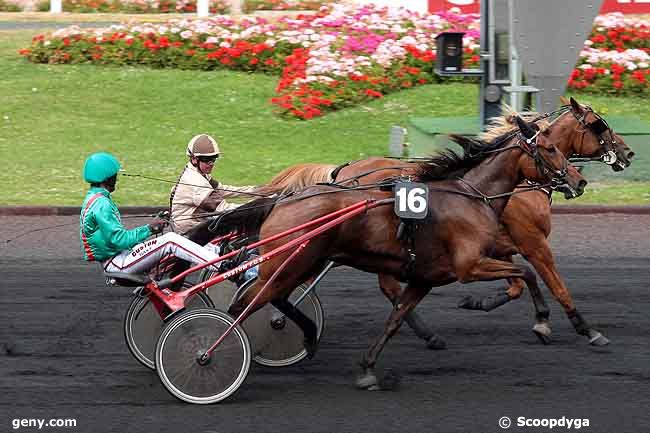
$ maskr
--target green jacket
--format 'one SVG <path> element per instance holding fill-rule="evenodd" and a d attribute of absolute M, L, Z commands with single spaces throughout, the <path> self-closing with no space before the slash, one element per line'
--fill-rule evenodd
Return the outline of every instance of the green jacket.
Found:
<path fill-rule="evenodd" d="M 142 242 L 152 234 L 150 229 L 147 225 L 128 230 L 122 225 L 119 210 L 111 198 L 110 194 L 105 188 L 91 187 L 83 203 L 80 218 L 80 239 L 84 259 L 88 261 L 103 261 Z"/>

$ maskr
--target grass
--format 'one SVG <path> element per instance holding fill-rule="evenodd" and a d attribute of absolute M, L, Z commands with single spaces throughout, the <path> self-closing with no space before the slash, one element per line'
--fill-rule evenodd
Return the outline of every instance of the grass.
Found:
<path fill-rule="evenodd" d="M 59 205 L 79 205 L 87 187 L 79 177 L 85 156 L 102 149 L 115 153 L 129 172 L 175 180 L 185 162 L 184 149 L 189 137 L 204 131 L 218 138 L 224 154 L 215 169 L 215 176 L 227 184 L 261 184 L 285 167 L 302 162 L 338 163 L 386 153 L 390 125 L 405 125 L 412 116 L 453 116 L 472 115 L 476 112 L 477 86 L 469 84 L 428 85 L 394 94 L 361 106 L 331 114 L 308 122 L 281 119 L 273 115 L 269 100 L 274 94 L 277 77 L 224 71 L 214 72 L 97 67 L 90 65 L 35 65 L 18 58 L 17 49 L 27 46 L 37 30 L 0 31 L 0 152 L 6 168 L 0 174 L 2 189 L 0 205 L 38 204 Z M 121 177 L 115 197 L 121 205 L 165 205 L 168 199 L 170 184 L 135 178 Z M 600 190 L 576 202 L 648 203 L 648 185 L 643 183 L 604 186 Z M 642 111 L 642 100 L 589 97 L 595 107 L 608 106 L 611 113 L 635 115 L 650 122 L 650 115 Z M 624 197 L 617 192 L 625 189 Z"/>

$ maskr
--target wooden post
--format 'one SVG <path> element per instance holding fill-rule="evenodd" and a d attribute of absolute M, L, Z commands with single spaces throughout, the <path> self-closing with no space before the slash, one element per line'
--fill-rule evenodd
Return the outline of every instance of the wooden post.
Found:
<path fill-rule="evenodd" d="M 61 13 L 62 13 L 62 0 L 51 0 L 50 3 L 50 13 L 56 14 Z"/>
<path fill-rule="evenodd" d="M 230 5 L 231 3 L 230 13 L 233 15 L 241 15 L 242 13 L 242 6 L 243 0 L 231 0 Z"/>
<path fill-rule="evenodd" d="M 209 16 L 209 0 L 197 0 L 197 16 L 200 17 L 205 17 Z"/>

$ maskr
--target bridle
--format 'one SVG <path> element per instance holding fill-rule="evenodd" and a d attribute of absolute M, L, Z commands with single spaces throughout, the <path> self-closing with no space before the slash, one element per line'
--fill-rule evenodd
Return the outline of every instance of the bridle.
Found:
<path fill-rule="evenodd" d="M 584 140 L 584 136 L 588 130 L 596 136 L 601 147 L 607 149 L 600 157 L 584 158 L 583 157 L 571 158 L 575 162 L 588 162 L 595 161 L 602 162 L 610 166 L 616 164 L 618 158 L 615 150 L 617 143 L 612 130 L 606 121 L 589 106 L 584 106 L 582 115 L 580 116 L 571 109 L 571 112 L 583 129 L 577 131 L 581 133 L 581 147 Z M 596 119 L 591 122 L 586 122 L 586 117 L 590 112 Z"/>
<path fill-rule="evenodd" d="M 525 138 L 521 133 L 517 141 L 518 146 L 534 160 L 538 172 L 550 180 L 552 184 L 556 186 L 560 184 L 566 183 L 566 178 L 568 174 L 568 161 L 564 157 L 561 169 L 557 169 L 545 159 L 539 150 L 537 139 L 542 130 L 538 130 L 534 136 L 530 138 Z"/>
<path fill-rule="evenodd" d="M 539 151 L 539 146 L 537 142 L 541 130 L 538 130 L 532 137 L 526 138 L 520 131 L 517 135 L 517 140 L 515 144 L 492 150 L 482 151 L 470 156 L 475 157 L 487 154 L 497 154 L 509 150 L 519 148 L 532 158 L 539 173 L 548 178 L 553 187 L 566 183 L 566 177 L 568 173 L 568 162 L 565 157 L 562 166 L 558 171 Z"/>

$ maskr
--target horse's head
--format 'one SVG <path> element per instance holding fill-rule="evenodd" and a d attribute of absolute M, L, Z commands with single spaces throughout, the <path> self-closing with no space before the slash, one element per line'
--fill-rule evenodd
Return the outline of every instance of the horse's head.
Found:
<path fill-rule="evenodd" d="M 569 101 L 573 117 L 572 121 L 576 123 L 575 129 L 578 133 L 578 138 L 573 144 L 573 150 L 575 154 L 584 157 L 597 158 L 606 164 L 610 165 L 613 171 L 621 171 L 631 164 L 631 160 L 634 156 L 634 152 L 626 145 L 622 137 L 615 133 L 605 120 L 590 107 L 581 105 L 572 96 Z"/>
<path fill-rule="evenodd" d="M 529 123 L 517 116 L 515 120 L 520 130 L 520 135 L 516 137 L 517 145 L 524 151 L 520 160 L 519 169 L 522 176 L 532 181 L 544 184 L 549 182 L 553 184 L 553 188 L 564 193 L 566 199 L 574 198 L 583 194 L 587 182 L 577 169 L 569 164 L 565 157 L 548 137 L 548 130 L 542 131 L 533 122 Z"/>

